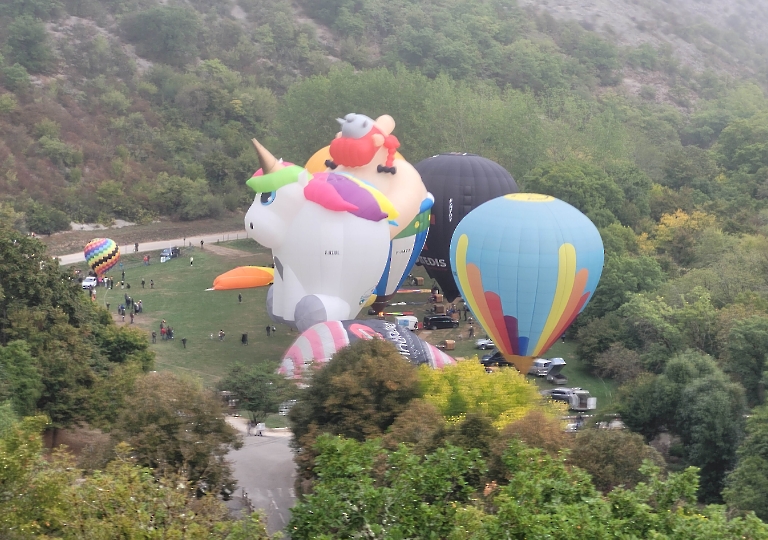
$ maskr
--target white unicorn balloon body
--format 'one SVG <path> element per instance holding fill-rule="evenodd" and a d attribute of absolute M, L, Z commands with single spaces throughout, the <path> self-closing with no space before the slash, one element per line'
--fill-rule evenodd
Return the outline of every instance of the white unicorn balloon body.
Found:
<path fill-rule="evenodd" d="M 390 221 L 397 214 L 383 195 L 353 178 L 332 173 L 322 173 L 313 178 L 304 170 L 294 166 L 275 169 L 272 174 L 254 177 L 247 183 L 257 192 L 254 202 L 245 216 L 245 226 L 249 237 L 272 250 L 275 267 L 274 283 L 268 294 L 268 311 L 273 320 L 284 323 L 303 331 L 320 321 L 353 319 L 375 288 L 388 259 L 390 242 Z"/>

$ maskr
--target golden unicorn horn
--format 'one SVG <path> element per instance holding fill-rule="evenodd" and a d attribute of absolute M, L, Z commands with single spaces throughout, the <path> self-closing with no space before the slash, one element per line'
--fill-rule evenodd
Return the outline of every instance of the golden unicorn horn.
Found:
<path fill-rule="evenodd" d="M 255 139 L 252 139 L 252 143 L 257 153 L 259 162 L 262 168 L 263 174 L 269 174 L 283 167 L 282 163 L 275 158 L 269 151 Z"/>

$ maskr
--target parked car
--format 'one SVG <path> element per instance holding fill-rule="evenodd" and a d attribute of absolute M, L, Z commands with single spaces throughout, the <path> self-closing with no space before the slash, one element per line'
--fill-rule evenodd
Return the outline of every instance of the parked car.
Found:
<path fill-rule="evenodd" d="M 495 351 L 494 353 L 490 354 L 486 354 L 481 357 L 480 363 L 487 368 L 494 366 L 503 367 L 509 367 L 513 365 L 505 359 L 503 354 L 499 351 Z"/>
<path fill-rule="evenodd" d="M 558 401 L 562 401 L 570 404 L 571 397 L 576 390 L 583 390 L 577 387 L 578 388 L 556 388 L 552 390 L 549 394 L 552 399 Z"/>
<path fill-rule="evenodd" d="M 476 340 L 475 346 L 477 349 L 486 350 L 495 348 L 495 344 L 494 343 L 491 339 L 485 338 L 484 339 L 480 339 Z"/>
<path fill-rule="evenodd" d="M 455 328 L 459 326 L 459 321 L 453 320 L 450 316 L 444 315 L 432 315 L 430 316 L 425 316 L 423 320 L 423 327 L 426 329 L 433 330 L 451 328 Z"/>
<path fill-rule="evenodd" d="M 84 279 L 82 283 L 82 287 L 84 290 L 88 290 L 96 288 L 98 284 L 97 278 L 93 276 L 89 276 Z"/>
<path fill-rule="evenodd" d="M 542 377 L 546 376 L 551 363 L 551 360 L 539 358 L 535 359 L 529 370 L 528 374 Z"/>
<path fill-rule="evenodd" d="M 167 248 L 161 251 L 160 256 L 166 258 L 166 259 L 175 258 L 180 256 L 180 249 L 177 247 L 170 247 L 172 248 Z"/>

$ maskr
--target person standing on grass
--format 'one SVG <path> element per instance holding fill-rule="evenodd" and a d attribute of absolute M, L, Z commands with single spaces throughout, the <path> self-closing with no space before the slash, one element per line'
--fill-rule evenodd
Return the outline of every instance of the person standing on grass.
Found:
<path fill-rule="evenodd" d="M 202 251 L 204 244 L 204 240 L 201 239 L 200 242 L 200 246 Z"/>
<path fill-rule="evenodd" d="M 143 277 L 141 280 L 141 285 L 144 290 L 145 287 L 145 280 Z"/>
<path fill-rule="evenodd" d="M 271 327 L 272 326 L 268 325 L 266 327 L 266 333 L 268 337 L 271 337 Z"/>
<path fill-rule="evenodd" d="M 156 341 L 157 333 L 154 331 L 152 331 L 151 335 L 153 344 L 157 342 Z"/>
<path fill-rule="evenodd" d="M 182 338 L 181 343 L 182 341 L 183 348 L 186 349 L 187 338 Z"/>
<path fill-rule="evenodd" d="M 242 294 L 238 294 L 238 302 L 241 303 L 242 303 Z"/>
<path fill-rule="evenodd" d="M 220 329 L 218 336 L 219 336 L 219 341 L 223 341 L 225 336 L 223 329 Z"/>
<path fill-rule="evenodd" d="M 132 312 L 130 312 L 130 324 L 133 324 L 134 322 L 134 313 Z"/>
<path fill-rule="evenodd" d="M 154 282 L 152 278 L 150 281 L 150 288 L 153 289 L 154 287 Z"/>
<path fill-rule="evenodd" d="M 190 258 L 190 267 L 194 266 L 193 265 L 193 260 L 194 260 L 192 256 Z"/>

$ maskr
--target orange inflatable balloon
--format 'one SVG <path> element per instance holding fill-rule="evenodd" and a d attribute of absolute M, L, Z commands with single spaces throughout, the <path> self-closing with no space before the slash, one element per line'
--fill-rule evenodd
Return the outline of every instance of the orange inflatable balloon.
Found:
<path fill-rule="evenodd" d="M 229 271 L 216 277 L 211 290 L 227 290 L 253 288 L 265 286 L 273 283 L 274 277 L 274 269 L 270 267 L 248 266 L 242 266 Z"/>
<path fill-rule="evenodd" d="M 325 164 L 326 160 L 331 160 L 330 150 L 330 146 L 327 146 L 317 151 L 307 162 L 304 167 L 309 172 L 313 174 L 325 171 L 327 168 Z M 399 152 L 395 152 L 395 159 L 405 160 L 404 158 Z"/>

